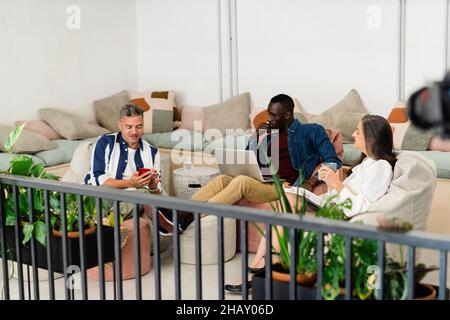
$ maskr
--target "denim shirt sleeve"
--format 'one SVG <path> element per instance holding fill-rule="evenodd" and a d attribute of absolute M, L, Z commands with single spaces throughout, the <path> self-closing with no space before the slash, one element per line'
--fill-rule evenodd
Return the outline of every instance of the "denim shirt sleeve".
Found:
<path fill-rule="evenodd" d="M 313 141 L 316 141 L 315 145 L 316 151 L 321 157 L 323 162 L 332 162 L 337 164 L 337 168 L 341 168 L 342 164 L 341 160 L 338 158 L 334 147 L 331 142 L 325 130 L 321 125 L 316 125 L 313 134 Z"/>

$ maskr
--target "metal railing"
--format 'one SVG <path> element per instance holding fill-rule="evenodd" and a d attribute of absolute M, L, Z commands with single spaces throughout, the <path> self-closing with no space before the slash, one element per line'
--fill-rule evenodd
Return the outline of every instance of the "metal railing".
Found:
<path fill-rule="evenodd" d="M 414 299 L 414 267 L 416 247 L 439 250 L 439 299 L 446 299 L 447 265 L 447 254 L 450 249 L 450 237 L 417 231 L 403 233 L 384 231 L 371 226 L 306 216 L 301 218 L 297 216 L 235 206 L 227 206 L 134 192 L 23 177 L 1 175 L 0 186 L 12 186 L 16 221 L 19 221 L 18 187 L 27 188 L 29 203 L 33 202 L 32 191 L 38 189 L 44 190 L 45 215 L 47 244 L 45 258 L 48 268 L 48 287 L 50 299 L 55 299 L 54 266 L 56 262 L 51 239 L 49 192 L 56 191 L 61 194 L 62 220 L 62 257 L 64 271 L 70 266 L 70 249 L 68 245 L 68 234 L 65 225 L 65 194 L 76 194 L 80 203 L 85 196 L 95 197 L 97 221 L 102 221 L 102 201 L 106 199 L 113 200 L 114 220 L 119 221 L 119 202 L 133 203 L 134 243 L 135 275 L 141 274 L 139 205 L 150 205 L 155 213 L 157 208 L 167 208 L 173 210 L 174 226 L 178 225 L 177 211 L 185 211 L 194 213 L 195 245 L 195 284 L 196 299 L 204 299 L 203 293 L 201 224 L 200 213 L 205 213 L 217 216 L 218 298 L 225 299 L 224 280 L 224 218 L 240 220 L 241 273 L 243 280 L 247 278 L 248 239 L 247 228 L 249 222 L 266 223 L 266 257 L 271 256 L 271 243 L 272 225 L 288 227 L 293 236 L 298 229 L 317 232 L 317 288 L 322 288 L 324 265 L 324 235 L 331 233 L 342 235 L 346 242 L 345 249 L 347 258 L 351 256 L 353 239 L 359 238 L 378 241 L 378 266 L 381 278 L 378 298 L 383 299 L 384 252 L 388 242 L 407 246 L 408 265 L 407 269 L 408 299 Z M 96 242 L 98 257 L 96 264 L 99 268 L 99 299 L 106 299 L 105 272 L 103 262 L 113 261 L 114 285 L 114 299 L 123 299 L 122 262 L 119 224 L 115 224 L 112 232 L 98 223 L 96 237 Z M 4 299 L 11 299 L 8 264 L 7 237 L 7 227 L 5 221 L 5 199 L 2 191 L 0 210 L 0 239 L 2 262 L 2 284 L 4 292 Z M 152 232 L 152 238 L 155 299 L 162 299 L 160 241 L 158 232 Z M 18 269 L 18 299 L 27 299 L 24 284 L 22 245 L 20 241 L 21 227 L 17 222 L 14 227 L 14 244 Z M 173 259 L 175 278 L 175 299 L 182 299 L 181 281 L 182 275 L 180 264 L 180 235 L 175 232 L 173 239 Z M 39 293 L 37 243 L 33 236 L 30 242 L 31 261 L 27 264 L 28 280 L 30 280 L 30 266 L 33 276 L 33 299 L 40 299 Z M 79 240 L 81 287 L 81 299 L 89 299 L 86 271 L 86 236 L 81 232 Z M 346 259 L 345 284 L 345 299 L 352 299 L 351 259 Z M 297 298 L 297 286 L 295 280 L 295 266 L 291 263 L 289 289 L 289 299 Z M 271 299 L 273 291 L 271 276 L 265 278 L 265 299 Z M 135 276 L 135 298 L 142 299 L 142 277 Z M 113 253 L 105 254 L 106 246 L 111 245 L 104 240 L 107 232 L 114 234 L 111 238 L 114 243 Z M 249 299 L 249 284 L 244 281 L 242 287 L 242 299 Z M 73 292 L 68 285 L 64 287 L 64 299 L 73 299 Z M 265 263 L 265 274 L 271 275 L 272 264 Z M 29 205 L 29 216 L 32 223 L 34 214 L 33 205 Z M 153 230 L 159 230 L 158 219 L 152 219 Z M 28 281 L 28 299 L 31 299 L 31 282 Z M 82 222 L 84 213 L 80 208 L 78 218 Z M 65 284 L 70 279 L 68 273 L 64 272 Z M 295 237 L 291 236 L 291 247 L 295 247 Z M 321 290 L 317 290 L 317 298 L 321 299 Z"/>

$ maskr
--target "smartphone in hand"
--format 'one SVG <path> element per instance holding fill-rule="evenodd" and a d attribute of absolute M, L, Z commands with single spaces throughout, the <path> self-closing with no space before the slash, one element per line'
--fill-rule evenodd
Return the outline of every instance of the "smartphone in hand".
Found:
<path fill-rule="evenodd" d="M 140 176 L 146 173 L 151 171 L 151 169 L 147 168 L 140 168 L 138 171 L 138 175 Z"/>

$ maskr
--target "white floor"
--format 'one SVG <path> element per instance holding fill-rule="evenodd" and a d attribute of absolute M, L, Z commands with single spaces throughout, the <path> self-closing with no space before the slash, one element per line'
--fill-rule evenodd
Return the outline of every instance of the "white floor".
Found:
<path fill-rule="evenodd" d="M 175 299 L 175 282 L 174 269 L 172 263 L 172 250 L 169 248 L 161 254 L 161 289 L 162 299 Z M 203 275 L 203 299 L 214 300 L 218 300 L 218 270 L 217 265 L 205 265 L 202 267 Z M 182 294 L 181 298 L 187 300 L 196 300 L 196 288 L 195 265 L 181 264 L 181 282 Z M 241 278 L 241 257 L 239 252 L 233 259 L 225 263 L 225 283 L 239 283 Z M 155 295 L 155 274 L 153 270 L 142 277 L 142 291 L 143 299 L 150 300 L 154 299 Z M 417 262 L 423 262 L 428 266 L 434 265 L 439 266 L 439 256 L 436 251 L 426 250 L 422 250 Z M 47 270 L 40 270 L 39 277 L 39 285 L 40 299 L 49 299 L 49 283 L 45 280 L 47 276 Z M 135 299 L 136 295 L 135 279 L 123 281 L 123 295 L 124 299 Z M 100 289 L 98 281 L 88 279 L 88 299 L 99 299 L 99 295 Z M 55 280 L 55 285 L 56 299 L 65 299 L 64 282 L 64 278 L 61 277 Z M 9 281 L 11 299 L 19 299 L 18 282 L 15 275 Z M 435 271 L 428 274 L 423 282 L 437 285 L 439 281 L 439 271 Z M 113 299 L 113 289 L 112 282 L 106 282 L 106 299 Z M 241 299 L 241 295 L 225 292 L 225 300 Z M 450 287 L 450 266 L 447 267 L 447 287 Z M 75 290 L 75 299 L 82 299 L 81 290 Z M 24 282 L 26 298 L 28 300 L 28 282 Z M 31 282 L 32 300 L 34 297 L 34 283 Z M 0 285 L 3 289 L 3 279 L 0 279 Z M 2 263 L 0 263 L 0 274 L 2 274 Z M 4 293 L 2 289 L 1 299 L 4 299 Z M 26 267 L 24 271 L 26 274 Z"/>
<path fill-rule="evenodd" d="M 175 277 L 171 247 L 161 254 L 161 291 L 162 299 L 175 299 Z M 217 265 L 202 265 L 203 299 L 214 300 L 218 300 L 218 270 Z M 181 281 L 182 299 L 196 300 L 196 284 L 195 265 L 181 264 Z M 239 252 L 233 259 L 225 263 L 225 283 L 239 283 L 241 278 L 241 261 Z M 155 273 L 153 270 L 142 277 L 142 297 L 146 300 L 152 300 L 155 296 Z M 49 281 L 43 280 L 47 278 L 47 270 L 39 269 L 39 285 L 40 299 L 49 299 Z M 123 295 L 124 299 L 136 299 L 136 284 L 135 279 L 123 281 Z M 99 299 L 100 295 L 100 289 L 99 282 L 94 280 L 88 279 L 88 299 Z M 63 276 L 56 273 L 55 287 L 56 299 L 65 299 L 64 280 Z M 11 299 L 19 299 L 18 282 L 16 274 L 9 279 Z M 113 299 L 114 290 L 111 282 L 106 282 L 106 299 Z M 241 295 L 237 294 L 232 294 L 225 292 L 225 299 L 241 299 Z M 75 299 L 82 299 L 81 290 L 75 290 Z M 26 299 L 28 299 L 28 281 L 24 282 Z M 31 298 L 34 299 L 34 283 L 31 281 Z M 3 279 L 0 279 L 0 285 L 3 289 Z M 2 266 L 0 266 L 0 274 L 2 274 Z M 26 275 L 26 267 L 24 267 L 24 272 Z M 9 262 L 9 268 L 11 268 L 11 262 Z M 1 298 L 4 299 L 3 292 Z"/>

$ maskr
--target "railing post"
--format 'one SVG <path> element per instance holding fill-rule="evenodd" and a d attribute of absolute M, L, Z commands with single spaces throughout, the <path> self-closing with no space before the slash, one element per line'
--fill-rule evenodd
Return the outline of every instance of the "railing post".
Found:
<path fill-rule="evenodd" d="M 414 246 L 409 245 L 407 248 L 407 280 L 408 296 L 408 300 L 413 300 L 414 298 L 414 289 L 415 291 L 414 284 L 414 279 L 415 259 L 415 250 Z"/>
<path fill-rule="evenodd" d="M 45 190 L 44 193 L 45 220 L 46 228 L 47 258 L 48 275 L 49 283 L 49 296 L 50 300 L 55 300 L 55 288 L 54 281 L 52 251 L 52 231 L 50 213 L 50 194 L 48 190 Z"/>
<path fill-rule="evenodd" d="M 117 297 L 119 300 L 123 300 L 122 279 L 122 273 L 121 250 L 121 242 L 120 219 L 120 208 L 119 201 L 114 201 L 114 231 L 115 253 L 115 260 L 114 267 L 116 284 Z"/>
<path fill-rule="evenodd" d="M 104 265 L 104 261 L 103 232 L 103 223 L 102 204 L 102 200 L 99 198 L 95 198 L 96 208 L 97 230 L 97 254 L 98 258 L 99 278 L 100 300 L 105 300 L 105 282 Z"/>
<path fill-rule="evenodd" d="M 175 299 L 177 300 L 181 300 L 181 287 L 180 264 L 180 239 L 178 231 L 178 215 L 176 210 L 172 210 L 173 224 L 174 228 L 173 239 L 173 257 L 175 276 Z"/>
<path fill-rule="evenodd" d="M 40 300 L 39 283 L 38 271 L 37 260 L 37 243 L 34 234 L 33 234 L 30 241 L 31 243 L 31 254 L 33 273 L 34 300 Z M 35 215 L 33 189 L 28 187 L 27 191 L 28 193 L 29 215 L 29 223 L 34 224 Z M 28 278 L 28 281 L 31 282 L 31 278 Z"/>
<path fill-rule="evenodd" d="M 2 250 L 3 282 L 5 294 L 5 300 L 10 300 L 9 277 L 8 263 L 7 248 L 6 235 L 5 237 L 6 227 L 6 217 L 4 208 L 6 208 L 6 204 L 4 198 L 4 194 L 3 185 L 0 184 L 0 235 L 1 235 L 0 239 L 0 243 Z"/>
<path fill-rule="evenodd" d="M 265 299 L 267 300 L 271 300 L 272 298 L 272 251 L 271 253 L 272 245 L 272 235 L 271 224 L 266 224 L 266 240 L 265 238 L 266 245 L 265 266 Z M 243 280 L 247 282 L 247 279 Z"/>
<path fill-rule="evenodd" d="M 88 297 L 87 279 L 86 268 L 86 251 L 84 227 L 84 210 L 83 197 L 80 195 L 77 196 L 78 206 L 78 211 L 79 231 L 79 235 L 80 257 L 80 263 L 82 287 L 82 299 L 87 301 Z"/>
<path fill-rule="evenodd" d="M 195 247 L 196 263 L 195 267 L 196 273 L 196 299 L 198 300 L 202 300 L 202 255 L 201 232 L 201 220 L 200 213 L 195 212 L 197 213 L 193 213 L 194 215 L 195 238 Z"/>
<path fill-rule="evenodd" d="M 324 265 L 324 235 L 322 232 L 318 232 L 317 235 L 317 282 L 316 286 L 317 290 L 316 296 L 317 300 L 322 300 L 323 277 Z"/>
<path fill-rule="evenodd" d="M 136 296 L 136 300 L 142 300 L 142 291 L 141 270 L 141 260 L 142 258 L 140 252 L 141 248 L 140 241 L 141 240 L 140 233 L 140 220 L 139 215 L 138 204 L 134 204 L 133 210 L 134 228 L 134 246 L 135 268 L 135 276 Z"/>
<path fill-rule="evenodd" d="M 161 273 L 160 255 L 159 250 L 160 246 L 159 241 L 159 214 L 156 206 L 152 205 L 153 229 L 153 250 L 155 277 L 155 300 L 161 300 L 161 276 L 160 271 Z"/>
<path fill-rule="evenodd" d="M 352 237 L 345 237 L 345 300 L 351 300 L 352 298 L 352 257 Z"/>
<path fill-rule="evenodd" d="M 245 281 L 247 277 L 248 261 L 248 241 L 247 232 L 248 222 L 245 220 L 240 220 L 241 247 L 242 275 L 243 282 L 242 283 L 242 299 L 244 300 L 248 300 L 248 285 L 247 281 Z"/>
<path fill-rule="evenodd" d="M 218 272 L 219 290 L 218 294 L 219 300 L 223 300 L 225 299 L 224 290 L 224 255 L 223 232 L 223 217 L 218 215 L 217 220 L 217 246 L 218 252 L 217 250 L 218 260 Z"/>

